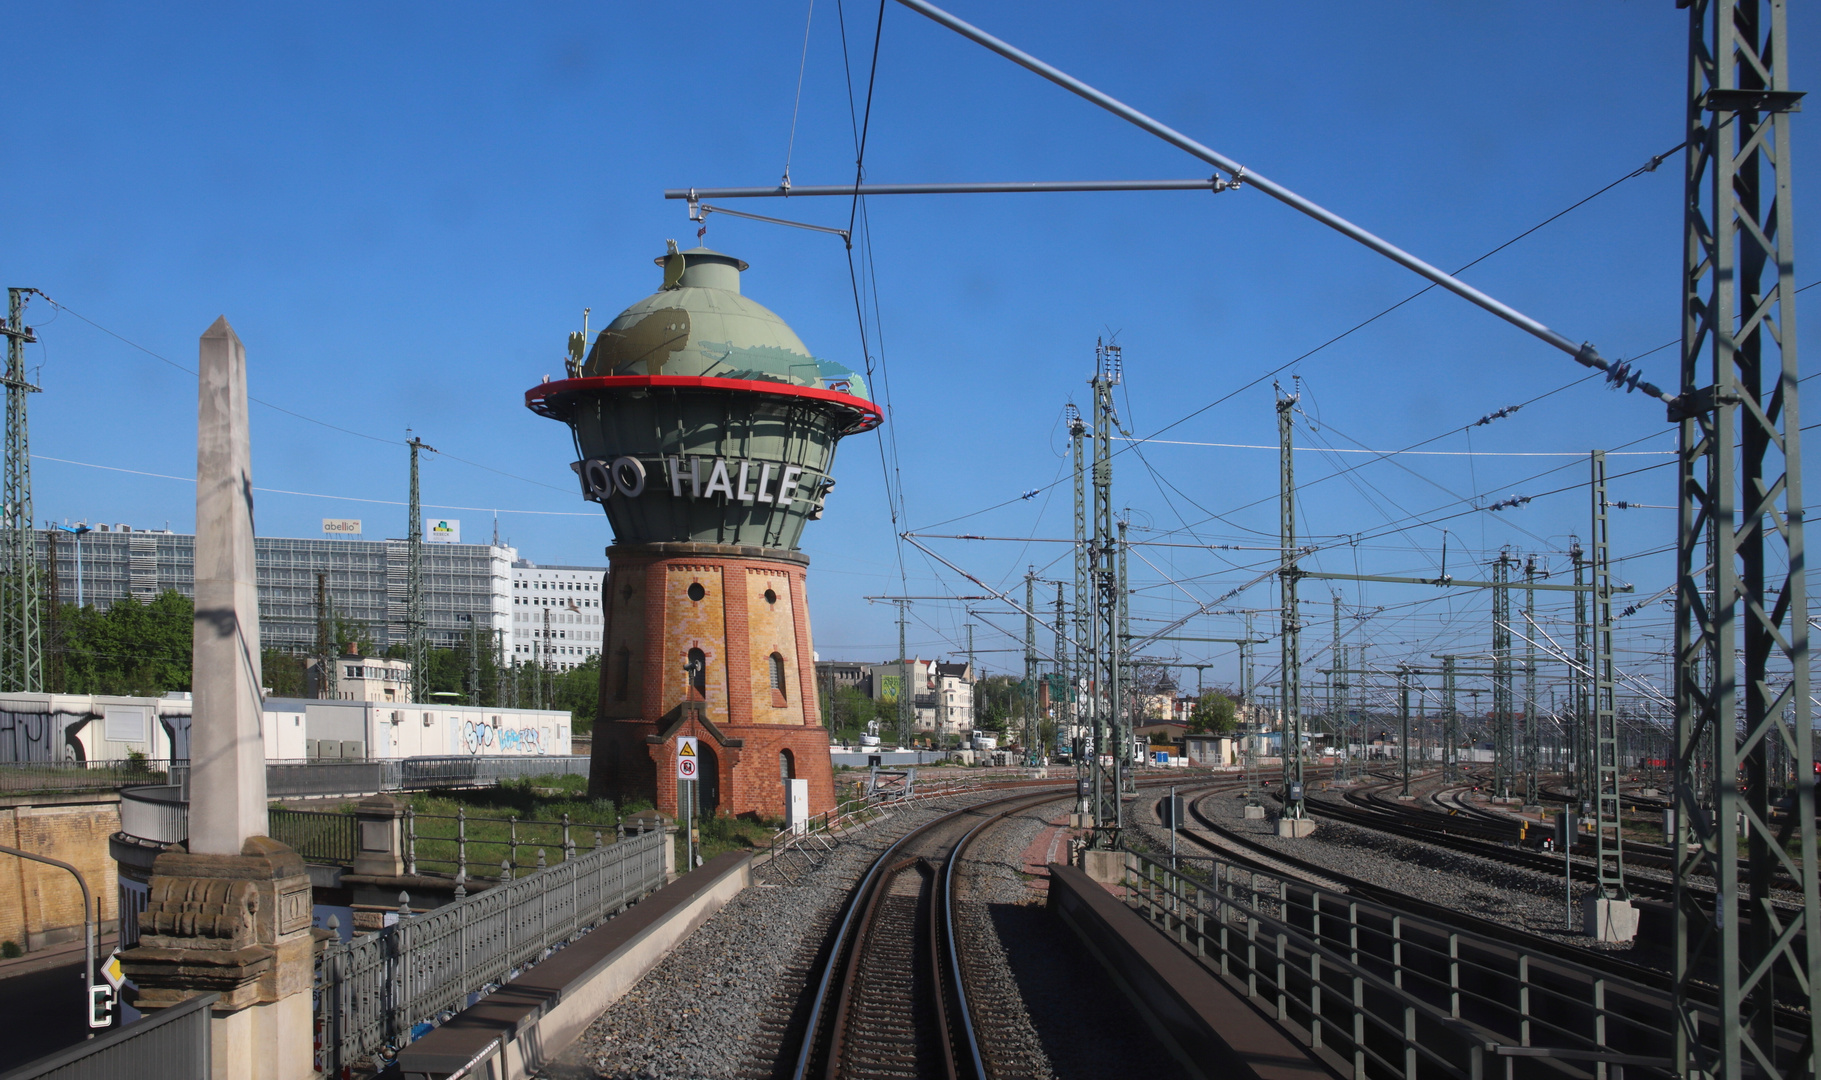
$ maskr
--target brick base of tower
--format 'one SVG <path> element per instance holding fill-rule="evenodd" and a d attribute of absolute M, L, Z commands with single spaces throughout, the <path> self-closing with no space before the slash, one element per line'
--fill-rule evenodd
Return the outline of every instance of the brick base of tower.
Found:
<path fill-rule="evenodd" d="M 779 549 L 696 543 L 659 543 L 608 548 L 610 568 L 601 588 L 604 631 L 599 704 L 593 738 L 590 795 L 627 802 L 647 799 L 665 814 L 678 813 L 677 737 L 694 736 L 701 750 L 698 804 L 705 812 L 783 818 L 787 812 L 787 779 L 808 780 L 812 815 L 834 808 L 829 739 L 820 719 L 805 589 L 807 556 Z"/>

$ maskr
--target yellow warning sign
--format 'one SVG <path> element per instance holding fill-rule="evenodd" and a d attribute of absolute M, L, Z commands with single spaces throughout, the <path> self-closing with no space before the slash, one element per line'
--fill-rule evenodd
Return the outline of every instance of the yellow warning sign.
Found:
<path fill-rule="evenodd" d="M 693 739 L 688 739 L 683 741 L 683 745 L 679 748 L 679 756 L 690 757 L 698 756 L 697 755 Z"/>
<path fill-rule="evenodd" d="M 698 773 L 698 750 L 696 737 L 677 737 L 677 777 L 682 780 L 696 780 Z"/>

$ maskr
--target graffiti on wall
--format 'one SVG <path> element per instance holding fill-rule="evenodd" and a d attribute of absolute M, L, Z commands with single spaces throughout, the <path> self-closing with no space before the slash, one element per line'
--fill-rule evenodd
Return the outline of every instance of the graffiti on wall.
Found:
<path fill-rule="evenodd" d="M 488 753 L 511 754 L 540 754 L 546 752 L 540 730 L 534 727 L 496 728 L 481 720 L 459 720 L 462 751 L 475 755 Z"/>

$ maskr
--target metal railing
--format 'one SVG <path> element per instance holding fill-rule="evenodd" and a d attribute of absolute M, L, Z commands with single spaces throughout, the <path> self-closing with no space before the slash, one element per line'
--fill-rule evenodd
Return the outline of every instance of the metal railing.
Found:
<path fill-rule="evenodd" d="M 505 780 L 573 775 L 588 776 L 590 759 L 585 754 L 514 757 L 469 757 L 459 756 L 366 760 L 269 760 L 266 765 L 267 795 L 274 798 L 349 795 L 388 791 L 489 786 Z M 188 759 L 130 759 L 103 761 L 0 762 L 0 793 L 101 791 L 148 784 L 187 786 L 189 767 Z"/>
<path fill-rule="evenodd" d="M 111 790 L 130 785 L 163 784 L 171 780 L 171 761 L 160 759 L 128 759 L 122 760 L 82 762 L 0 762 L 0 793 L 37 793 Z M 179 761 L 179 766 L 187 766 L 187 761 Z"/>
<path fill-rule="evenodd" d="M 268 836 L 288 846 L 307 862 L 348 865 L 352 864 L 358 852 L 357 819 L 349 814 L 270 808 L 268 812 Z"/>
<path fill-rule="evenodd" d="M 367 1058 L 380 1065 L 406 1044 L 591 927 L 664 885 L 666 833 L 656 831 L 633 836 L 418 916 L 402 910 L 397 924 L 345 943 L 331 943 L 317 956 L 316 1003 L 321 1035 L 318 1069 L 326 1075 L 340 1075 L 343 1069 Z"/>
<path fill-rule="evenodd" d="M 1663 1023 L 1642 1000 L 1614 992 L 1618 981 L 1566 961 L 1530 956 L 1516 948 L 1476 949 L 1462 935 L 1341 894 L 1218 859 L 1178 859 L 1183 868 L 1134 852 L 1120 897 L 1235 991 L 1248 998 L 1338 1071 L 1358 1077 L 1448 1077 L 1609 1076 L 1609 1066 L 1628 1067 L 1627 1076 L 1667 1074 L 1670 1060 L 1662 1055 Z"/>
<path fill-rule="evenodd" d="M 218 993 L 204 993 L 179 1005 L 151 1013 L 147 1017 L 39 1059 L 6 1074 L 10 1080 L 188 1080 L 211 1076 L 210 1007 L 220 998 Z"/>
<path fill-rule="evenodd" d="M 543 869 L 552 858 L 547 852 L 554 850 L 563 862 L 574 858 L 582 845 L 600 849 L 609 826 L 596 823 L 575 823 L 566 812 L 559 821 L 469 815 L 463 806 L 453 815 L 419 813 L 414 807 L 406 807 L 403 822 L 405 871 L 412 876 L 429 867 L 443 867 L 460 882 L 489 878 L 509 879 L 522 869 L 521 852 L 535 850 L 536 868 Z M 610 827 L 620 839 L 625 835 L 622 824 Z M 490 838 L 487 834 L 504 832 L 504 837 Z"/>
<path fill-rule="evenodd" d="M 180 843 L 188 838 L 188 809 L 186 794 L 180 786 L 172 784 L 127 787 L 122 790 L 119 809 L 122 832 L 129 836 L 159 844 Z"/>

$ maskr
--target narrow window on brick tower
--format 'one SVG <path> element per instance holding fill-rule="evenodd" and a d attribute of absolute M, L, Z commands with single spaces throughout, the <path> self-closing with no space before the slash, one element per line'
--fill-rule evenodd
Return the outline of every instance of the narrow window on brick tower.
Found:
<path fill-rule="evenodd" d="M 706 654 L 698 648 L 692 648 L 688 654 L 688 671 L 691 700 L 706 700 Z"/>
<path fill-rule="evenodd" d="M 631 654 L 628 646 L 622 646 L 617 653 L 616 700 L 624 701 L 628 698 L 629 692 L 631 660 Z"/>
<path fill-rule="evenodd" d="M 787 701 L 785 690 L 786 683 L 785 674 L 785 663 L 780 653 L 774 652 L 768 657 L 770 678 L 770 685 L 772 692 L 774 706 L 784 706 Z"/>

